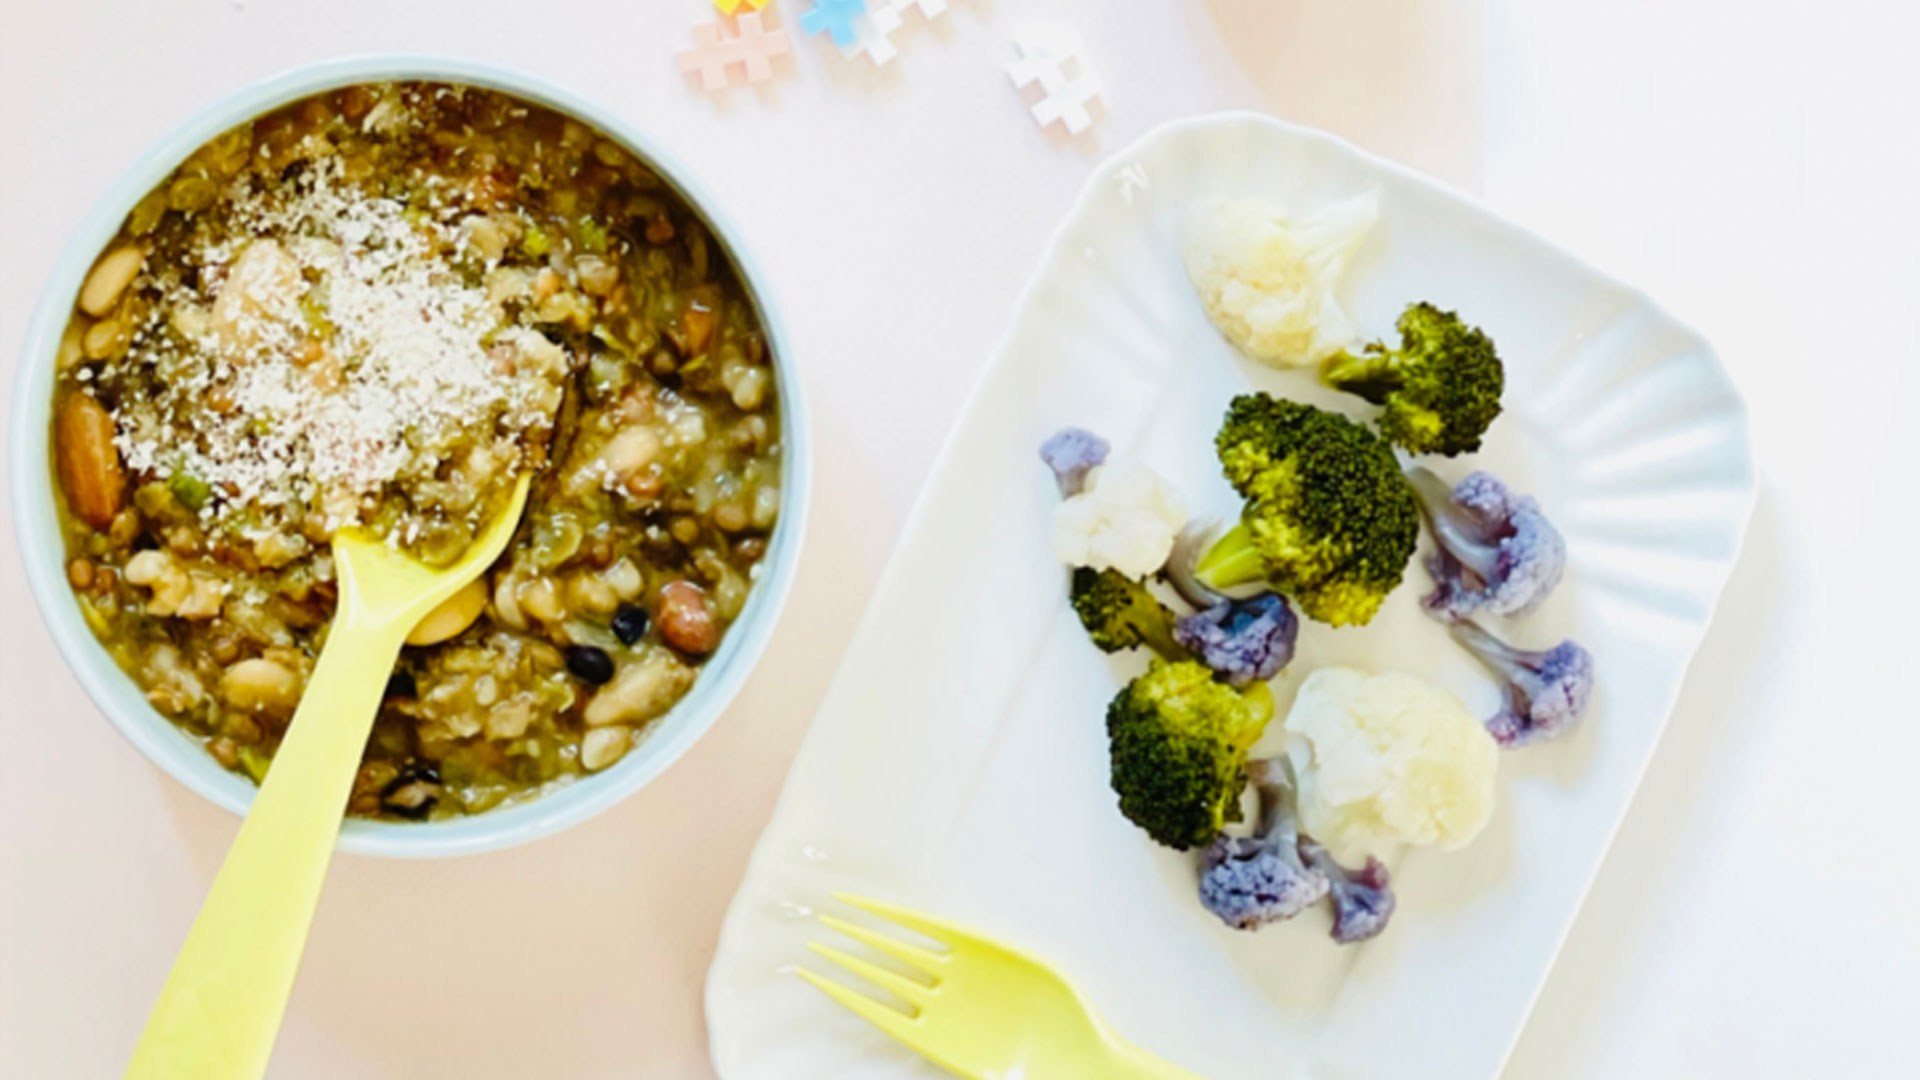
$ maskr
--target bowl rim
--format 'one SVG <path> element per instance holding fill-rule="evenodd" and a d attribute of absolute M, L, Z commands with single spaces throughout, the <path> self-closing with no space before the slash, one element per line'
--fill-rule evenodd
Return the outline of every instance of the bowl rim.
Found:
<path fill-rule="evenodd" d="M 608 809 L 664 772 L 709 730 L 757 664 L 790 593 L 804 535 L 812 482 L 811 432 L 802 382 L 781 311 L 762 269 L 739 239 L 740 233 L 692 171 L 630 121 L 546 79 L 491 63 L 421 52 L 344 57 L 293 68 L 224 95 L 191 116 L 144 152 L 96 200 L 59 254 L 29 323 L 14 384 L 8 443 L 12 507 L 21 562 L 42 617 L 81 687 L 126 739 L 169 775 L 210 802 L 244 817 L 257 788 L 251 781 L 223 768 L 191 737 L 155 710 L 87 628 L 65 578 L 65 552 L 57 516 L 49 438 L 57 346 L 83 278 L 134 204 L 198 147 L 230 127 L 307 96 L 357 83 L 414 80 L 472 85 L 509 94 L 579 120 L 628 149 L 651 167 L 702 219 L 728 256 L 759 313 L 773 356 L 782 423 L 782 507 L 760 575 L 743 610 L 687 695 L 617 764 L 519 804 L 441 822 L 403 823 L 346 818 L 337 841 L 338 850 L 381 857 L 436 858 L 495 851 L 548 836 Z"/>

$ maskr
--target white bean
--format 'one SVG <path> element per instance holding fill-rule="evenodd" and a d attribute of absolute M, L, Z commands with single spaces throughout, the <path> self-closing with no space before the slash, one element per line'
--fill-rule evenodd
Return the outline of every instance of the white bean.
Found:
<path fill-rule="evenodd" d="M 631 744 L 631 729 L 623 726 L 610 726 L 591 729 L 583 736 L 580 749 L 580 763 L 587 771 L 598 771 L 614 763 L 624 756 Z"/>
<path fill-rule="evenodd" d="M 300 680 L 296 673 L 276 662 L 262 658 L 253 658 L 236 662 L 223 673 L 220 685 L 221 695 L 232 707 L 257 712 L 290 713 L 299 700 Z"/>
<path fill-rule="evenodd" d="M 624 478 L 632 475 L 653 462 L 662 447 L 659 435 L 649 427 L 635 426 L 622 430 L 606 443 L 598 456 L 610 474 Z"/>
<path fill-rule="evenodd" d="M 146 550 L 135 553 L 128 559 L 123 569 L 124 577 L 128 583 L 140 586 L 152 585 L 160 581 L 171 567 L 172 561 L 170 556 L 160 550 Z"/>
<path fill-rule="evenodd" d="M 146 253 L 137 246 L 127 246 L 105 255 L 94 267 L 82 287 L 79 302 L 81 309 L 95 317 L 103 316 L 112 309 L 122 293 L 138 274 L 144 265 Z"/>
<path fill-rule="evenodd" d="M 561 603 L 558 591 L 551 579 L 542 577 L 521 585 L 518 595 L 519 605 L 524 612 L 545 623 L 554 623 L 563 619 L 566 613 Z"/>
<path fill-rule="evenodd" d="M 613 589 L 622 601 L 630 601 L 639 596 L 644 587 L 644 580 L 639 570 L 630 559 L 622 558 L 604 571 L 602 577 Z"/>
<path fill-rule="evenodd" d="M 613 682 L 600 689 L 586 707 L 582 718 L 590 728 L 649 720 L 665 712 L 683 695 L 694 679 L 694 671 L 664 651 L 655 649 L 639 662 L 624 666 Z"/>

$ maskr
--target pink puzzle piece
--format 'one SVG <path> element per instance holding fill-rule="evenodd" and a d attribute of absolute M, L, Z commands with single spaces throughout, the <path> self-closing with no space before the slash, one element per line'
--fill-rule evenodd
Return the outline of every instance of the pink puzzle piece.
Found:
<path fill-rule="evenodd" d="M 677 66 L 683 74 L 697 75 L 704 90 L 715 91 L 730 85 L 729 68 L 736 64 L 743 67 L 747 83 L 761 83 L 773 77 L 773 58 L 792 52 L 791 38 L 783 27 L 766 25 L 764 12 L 741 13 L 733 21 L 733 33 L 728 33 L 725 19 L 694 25 L 694 45 L 680 49 Z"/>

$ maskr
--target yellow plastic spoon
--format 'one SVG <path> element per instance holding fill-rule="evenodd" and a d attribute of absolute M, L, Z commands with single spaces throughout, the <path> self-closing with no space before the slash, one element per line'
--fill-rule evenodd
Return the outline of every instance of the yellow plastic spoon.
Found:
<path fill-rule="evenodd" d="M 124 1075 L 131 1080 L 257 1080 L 265 1071 L 296 973 L 346 804 L 387 680 L 403 642 L 421 620 L 479 576 L 499 555 L 515 532 L 530 484 L 522 475 L 507 506 L 490 521 L 458 562 L 432 571 L 371 536 L 350 529 L 336 536 L 332 548 L 340 592 L 336 613 L 317 664 L 269 771 L 173 966 Z"/>

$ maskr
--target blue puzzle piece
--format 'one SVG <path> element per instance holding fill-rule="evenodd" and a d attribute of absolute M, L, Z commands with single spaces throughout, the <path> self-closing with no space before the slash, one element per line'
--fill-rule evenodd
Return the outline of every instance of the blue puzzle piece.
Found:
<path fill-rule="evenodd" d="M 814 6 L 800 17 L 800 26 L 807 34 L 826 32 L 836 45 L 847 47 L 854 45 L 858 38 L 854 20 L 867 12 L 867 0 L 814 0 Z"/>

